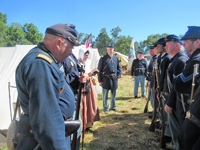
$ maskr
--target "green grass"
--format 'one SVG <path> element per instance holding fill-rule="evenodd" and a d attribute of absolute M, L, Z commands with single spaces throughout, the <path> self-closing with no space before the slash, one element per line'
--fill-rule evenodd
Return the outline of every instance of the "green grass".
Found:
<path fill-rule="evenodd" d="M 95 122 L 93 127 L 90 131 L 86 133 L 85 138 L 85 142 L 84 149 L 89 150 L 127 150 L 131 149 L 144 150 L 155 150 L 159 149 L 158 146 L 159 142 L 155 141 L 160 137 L 160 130 L 156 130 L 156 132 L 148 132 L 148 128 L 151 121 L 148 117 L 148 114 L 143 114 L 144 107 L 146 103 L 146 98 L 134 99 L 133 92 L 134 87 L 133 80 L 130 75 L 122 75 L 122 77 L 119 81 L 119 87 L 117 91 L 116 102 L 117 107 L 120 111 L 118 112 L 110 111 L 109 114 L 105 114 L 103 111 L 102 95 L 98 95 L 98 104 L 100 112 L 101 120 L 97 122 Z M 173 148 L 171 143 L 166 146 L 169 148 Z M 149 111 L 153 110 L 149 104 Z M 139 94 L 139 97 L 141 93 L 139 88 Z M 108 98 L 110 99 L 110 93 Z"/>
<path fill-rule="evenodd" d="M 118 112 L 110 111 L 108 115 L 104 113 L 103 109 L 102 94 L 98 95 L 98 103 L 100 114 L 101 120 L 94 123 L 93 127 L 90 131 L 86 132 L 85 139 L 84 150 L 143 150 L 158 150 L 159 143 L 157 140 L 160 136 L 161 131 L 156 129 L 156 132 L 148 132 L 148 128 L 151 122 L 151 121 L 148 117 L 148 113 L 143 113 L 144 108 L 146 103 L 146 98 L 134 99 L 133 92 L 133 80 L 130 75 L 122 75 L 122 77 L 119 81 L 119 87 L 117 90 L 116 103 L 117 107 L 120 111 Z M 167 148 L 172 148 L 172 143 L 167 144 Z M 152 109 L 149 102 L 149 111 L 153 110 Z M 138 96 L 142 95 L 139 88 L 139 92 Z M 8 150 L 6 149 L 0 148 L 0 150 Z M 109 93 L 109 99 L 111 98 Z M 110 104 L 110 100 L 109 100 L 109 104 Z"/>

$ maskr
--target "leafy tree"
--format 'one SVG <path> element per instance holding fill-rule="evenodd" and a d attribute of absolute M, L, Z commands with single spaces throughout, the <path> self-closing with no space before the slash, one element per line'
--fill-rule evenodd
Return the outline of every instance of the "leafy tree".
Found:
<path fill-rule="evenodd" d="M 26 41 L 25 36 L 25 34 L 22 28 L 21 24 L 17 23 L 15 23 L 13 22 L 8 28 L 8 33 L 7 31 L 8 35 L 7 46 L 15 46 L 17 44 L 31 44 L 30 42 Z"/>
<path fill-rule="evenodd" d="M 98 49 L 100 55 L 103 55 L 107 53 L 106 48 L 107 44 L 109 43 L 113 43 L 113 42 L 109 37 L 106 31 L 106 28 L 102 28 L 100 31 L 100 32 L 95 41 L 96 42 L 95 45 Z"/>
<path fill-rule="evenodd" d="M 147 37 L 147 40 L 142 41 L 138 43 L 139 42 L 136 42 L 134 43 L 135 47 L 136 55 L 139 51 L 143 51 L 145 53 L 149 53 L 149 49 L 150 45 L 151 45 L 156 42 L 159 41 L 157 40 L 163 37 L 165 37 L 169 34 L 165 33 L 161 34 L 163 35 L 160 34 L 150 35 Z"/>
<path fill-rule="evenodd" d="M 130 46 L 132 39 L 130 36 L 126 37 L 127 36 L 119 36 L 118 40 L 115 45 L 115 51 L 118 52 L 122 53 L 123 54 L 128 55 L 129 54 Z"/>
<path fill-rule="evenodd" d="M 37 44 L 42 41 L 43 37 L 43 34 L 41 33 L 39 33 L 38 29 L 34 24 L 30 23 L 31 24 L 25 23 L 23 27 L 22 28 L 25 33 L 25 39 L 29 41 L 29 42 L 33 44 Z"/>
<path fill-rule="evenodd" d="M 82 39 L 84 35 L 85 34 L 80 32 L 78 35 L 78 43 L 79 41 L 82 45 Z"/>
<path fill-rule="evenodd" d="M 123 31 L 119 28 L 119 26 L 117 26 L 117 27 L 112 29 L 111 32 L 112 38 L 115 44 L 118 40 L 119 38 L 118 35 L 119 37 L 119 32 Z"/>
<path fill-rule="evenodd" d="M 6 14 L 2 14 L 0 11 L 0 33 L 1 31 L 0 36 L 0 47 L 6 46 L 7 45 L 6 41 L 7 43 L 7 34 L 6 33 L 8 29 L 7 25 L 6 27 L 7 21 L 7 15 Z"/>

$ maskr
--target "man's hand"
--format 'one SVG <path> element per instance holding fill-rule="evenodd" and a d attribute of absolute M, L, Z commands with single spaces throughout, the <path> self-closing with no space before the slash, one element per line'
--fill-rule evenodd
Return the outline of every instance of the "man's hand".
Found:
<path fill-rule="evenodd" d="M 99 85 L 102 86 L 103 84 L 103 82 L 99 82 Z"/>
<path fill-rule="evenodd" d="M 131 77 L 134 78 L 134 76 Z"/>
<path fill-rule="evenodd" d="M 117 76 L 117 78 L 121 78 L 121 76 Z"/>
<path fill-rule="evenodd" d="M 160 101 L 159 96 L 159 94 L 157 94 L 157 100 Z"/>
<path fill-rule="evenodd" d="M 165 107 L 165 112 L 168 113 L 172 113 L 172 108 L 167 105 Z"/>
<path fill-rule="evenodd" d="M 89 79 L 89 78 L 88 74 L 84 74 L 81 76 L 79 76 L 79 82 L 82 83 L 86 83 Z"/>
<path fill-rule="evenodd" d="M 163 94 L 161 91 L 160 95 L 160 97 L 158 93 L 157 96 L 158 101 L 160 101 L 159 97 L 160 98 L 161 98 Z"/>
<path fill-rule="evenodd" d="M 151 82 L 149 82 L 148 85 L 149 88 L 151 88 Z"/>

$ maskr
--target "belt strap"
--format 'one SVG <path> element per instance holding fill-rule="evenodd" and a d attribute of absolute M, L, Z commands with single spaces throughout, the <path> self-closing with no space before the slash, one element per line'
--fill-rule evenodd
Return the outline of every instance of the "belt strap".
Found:
<path fill-rule="evenodd" d="M 186 118 L 187 118 L 191 121 L 197 126 L 200 128 L 200 119 L 199 119 L 193 115 L 189 110 L 186 114 Z"/>
<path fill-rule="evenodd" d="M 146 69 L 144 68 L 136 68 L 135 70 Z"/>

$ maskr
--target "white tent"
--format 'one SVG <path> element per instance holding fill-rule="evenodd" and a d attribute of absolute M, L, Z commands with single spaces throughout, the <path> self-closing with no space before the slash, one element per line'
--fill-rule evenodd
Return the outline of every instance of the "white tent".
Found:
<path fill-rule="evenodd" d="M 3 130 L 7 130 L 11 120 L 14 113 L 12 103 L 16 102 L 17 96 L 17 92 L 15 80 L 15 72 L 16 68 L 23 57 L 27 54 L 29 50 L 36 46 L 37 45 L 17 45 L 14 47 L 1 47 L 0 50 L 0 92 L 1 90 L 0 99 L 0 129 Z M 98 49 L 89 49 L 90 53 L 91 61 L 91 69 L 93 69 L 97 67 L 100 56 L 99 57 Z M 78 59 L 78 52 L 80 48 L 86 48 L 83 46 L 79 46 L 81 47 L 74 47 L 73 52 L 76 56 Z M 101 88 L 98 83 L 96 87 L 95 87 L 97 94 L 101 94 Z M 2 144 L 2 135 L 0 135 L 0 146 L 4 146 L 4 144 Z"/>
<path fill-rule="evenodd" d="M 115 53 L 119 60 L 120 61 L 120 65 L 122 70 L 126 70 L 127 69 L 128 61 L 128 56 L 125 55 L 118 52 L 115 52 Z"/>

